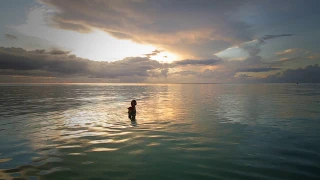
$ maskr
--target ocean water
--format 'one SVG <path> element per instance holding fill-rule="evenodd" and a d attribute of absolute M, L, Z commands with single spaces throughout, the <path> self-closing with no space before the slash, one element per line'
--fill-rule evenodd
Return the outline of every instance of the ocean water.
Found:
<path fill-rule="evenodd" d="M 153 179 L 157 180 L 176 179 L 297 179 L 320 179 L 320 84 L 268 84 L 246 85 L 208 84 L 96 84 L 40 84 L 26 85 L 0 85 L 0 179 L 52 179 L 56 180 L 69 179 Z M 132 99 L 137 99 L 137 121 L 132 123 L 127 116 L 127 110 Z"/>

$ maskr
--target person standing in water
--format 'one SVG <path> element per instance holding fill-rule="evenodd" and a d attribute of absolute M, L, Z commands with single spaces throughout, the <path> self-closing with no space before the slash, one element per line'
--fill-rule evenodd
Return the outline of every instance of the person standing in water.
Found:
<path fill-rule="evenodd" d="M 128 108 L 128 116 L 131 121 L 135 121 L 136 113 L 136 108 L 135 107 L 137 104 L 136 100 L 132 100 L 131 103 L 131 107 Z"/>

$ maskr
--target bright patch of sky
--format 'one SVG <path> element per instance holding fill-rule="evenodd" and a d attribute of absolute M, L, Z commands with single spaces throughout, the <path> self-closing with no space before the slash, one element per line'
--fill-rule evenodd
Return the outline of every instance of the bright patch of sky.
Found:
<path fill-rule="evenodd" d="M 70 50 L 74 54 L 78 56 L 83 58 L 87 58 L 92 60 L 105 61 L 114 61 L 122 59 L 126 57 L 136 56 L 140 56 L 144 54 L 149 53 L 157 48 L 147 45 L 138 44 L 128 40 L 120 40 L 115 38 L 100 30 L 94 30 L 93 32 L 85 34 L 77 32 L 67 30 L 57 29 L 50 27 L 45 21 L 45 12 L 51 11 L 42 7 L 32 9 L 28 16 L 26 23 L 16 26 L 12 26 L 12 28 L 20 33 L 30 36 L 40 38 L 52 42 L 55 46 L 62 47 L 66 50 Z"/>
<path fill-rule="evenodd" d="M 242 60 L 247 57 L 247 53 L 242 49 L 237 46 L 236 47 L 232 47 L 220 52 L 216 54 L 214 54 L 224 59 L 233 60 Z"/>

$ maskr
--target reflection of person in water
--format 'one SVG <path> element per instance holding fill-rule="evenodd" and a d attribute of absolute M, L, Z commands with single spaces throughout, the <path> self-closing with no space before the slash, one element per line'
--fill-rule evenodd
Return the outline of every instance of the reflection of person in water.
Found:
<path fill-rule="evenodd" d="M 136 108 L 135 107 L 137 104 L 136 100 L 132 100 L 131 103 L 131 107 L 128 108 L 128 116 L 130 120 L 131 118 L 131 121 L 134 121 L 135 120 L 136 112 Z"/>

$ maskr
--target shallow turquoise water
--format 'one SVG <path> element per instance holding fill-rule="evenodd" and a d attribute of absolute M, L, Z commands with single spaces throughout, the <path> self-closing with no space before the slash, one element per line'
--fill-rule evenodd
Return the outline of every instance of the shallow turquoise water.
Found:
<path fill-rule="evenodd" d="M 144 179 L 306 179 L 320 179 L 320 84 L 269 84 L 247 85 L 197 84 L 155 85 L 139 84 L 76 84 L 70 85 L 49 84 L 45 85 L 0 85 L 0 179 Z M 126 113 L 132 99 L 137 99 L 137 122 L 130 122 Z"/>

